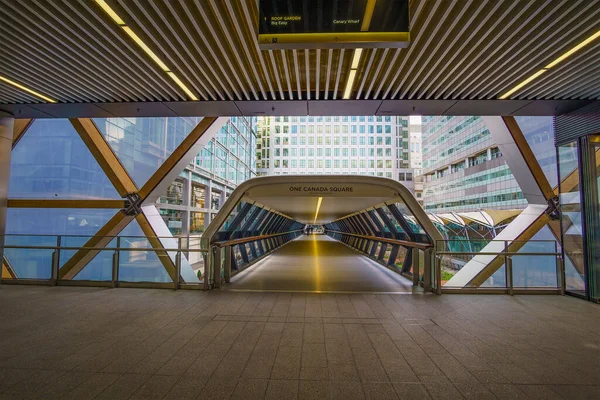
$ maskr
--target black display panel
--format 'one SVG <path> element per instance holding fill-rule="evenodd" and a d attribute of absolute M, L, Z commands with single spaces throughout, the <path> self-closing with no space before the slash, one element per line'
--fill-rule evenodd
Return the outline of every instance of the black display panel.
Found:
<path fill-rule="evenodd" d="M 325 43 L 329 41 L 336 44 L 343 43 L 392 42 L 408 42 L 409 34 L 409 0 L 259 0 L 259 42 L 261 46 L 267 44 L 269 48 L 278 47 L 277 44 Z M 391 45 L 388 47 L 405 47 L 405 45 Z M 287 47 L 304 47 L 300 45 Z"/>

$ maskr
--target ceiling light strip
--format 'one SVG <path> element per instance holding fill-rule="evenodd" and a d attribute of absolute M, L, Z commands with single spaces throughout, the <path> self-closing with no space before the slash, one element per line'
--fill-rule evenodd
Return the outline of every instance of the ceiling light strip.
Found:
<path fill-rule="evenodd" d="M 30 94 L 42 99 L 50 103 L 57 103 L 57 101 L 40 93 L 20 84 L 19 83 L 5 77 L 1 76 L 0 77 L 0 81 L 4 82 Z"/>
<path fill-rule="evenodd" d="M 356 48 L 354 52 L 351 63 L 350 71 L 344 92 L 343 99 L 350 99 L 351 94 L 360 60 L 362 53 L 363 48 Z M 366 5 L 362 23 L 361 27 L 361 31 L 367 32 L 369 29 L 375 6 L 377 0 L 368 0 Z"/>
<path fill-rule="evenodd" d="M 600 31 L 598 31 L 592 35 L 557 58 L 543 68 L 539 70 L 532 75 L 515 86 L 507 92 L 498 98 L 500 99 L 505 99 L 507 98 L 550 69 L 554 67 L 597 39 L 600 38 Z"/>
<path fill-rule="evenodd" d="M 316 224 L 317 219 L 320 209 L 323 198 L 321 197 L 319 197 L 317 203 L 317 205 L 314 219 L 313 224 Z"/>
<path fill-rule="evenodd" d="M 178 77 L 145 43 L 120 17 L 106 2 L 105 0 L 95 0 L 96 2 L 124 31 L 166 74 L 182 89 L 191 100 L 196 101 L 199 99 Z"/>

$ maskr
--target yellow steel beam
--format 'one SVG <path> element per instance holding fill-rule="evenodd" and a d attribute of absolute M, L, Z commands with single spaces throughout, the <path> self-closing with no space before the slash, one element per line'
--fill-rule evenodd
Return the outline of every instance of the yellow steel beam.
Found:
<path fill-rule="evenodd" d="M 59 279 L 64 279 L 68 280 L 72 279 L 105 247 L 132 221 L 134 217 L 125 215 L 123 212 L 119 211 L 91 238 L 81 247 L 88 248 L 97 248 L 97 250 L 81 249 L 74 254 L 59 270 Z"/>
<path fill-rule="evenodd" d="M 17 279 L 17 276 L 14 270 L 8 261 L 5 257 L 3 257 L 2 262 L 2 269 L 1 278 L 4 279 Z"/>
<path fill-rule="evenodd" d="M 70 200 L 60 199 L 8 199 L 7 207 L 18 208 L 92 208 L 109 209 L 113 208 L 117 209 L 121 209 L 125 207 L 125 200 L 112 200 L 108 199 L 98 200 L 76 200 L 68 199 Z"/>
<path fill-rule="evenodd" d="M 554 191 L 550 184 L 524 136 L 516 120 L 513 116 L 503 116 L 502 118 L 521 153 L 522 156 L 544 196 L 547 201 L 555 196 Z"/>
<path fill-rule="evenodd" d="M 514 239 L 509 243 L 507 251 L 510 252 L 516 252 L 523 247 L 526 243 L 528 241 L 547 224 L 551 220 L 547 214 L 543 213 L 535 220 L 522 232 Z M 499 269 L 505 264 L 504 256 L 498 255 L 480 272 L 469 282 L 468 287 L 479 287 Z"/>
<path fill-rule="evenodd" d="M 170 257 L 166 251 L 159 249 L 164 249 L 164 247 L 158 238 L 156 233 L 153 229 L 145 215 L 142 213 L 136 216 L 136 219 L 144 234 L 157 255 L 163 266 L 173 281 L 177 280 L 176 279 L 176 267 L 173 261 Z"/>
<path fill-rule="evenodd" d="M 119 194 L 124 198 L 127 194 L 136 193 L 138 189 L 135 183 L 108 144 L 99 130 L 90 118 L 73 118 L 69 120 L 96 160 Z"/>
<path fill-rule="evenodd" d="M 13 134 L 13 139 L 12 148 L 14 149 L 17 144 L 23 136 L 23 135 L 27 130 L 30 127 L 31 123 L 35 120 L 31 119 L 15 119 L 14 121 Z"/>
<path fill-rule="evenodd" d="M 187 136 L 182 142 L 148 180 L 144 186 L 139 190 L 139 194 L 142 199 L 145 199 L 160 183 L 164 178 L 178 163 L 186 154 L 190 149 L 216 121 L 218 117 L 204 117 L 192 131 Z"/>

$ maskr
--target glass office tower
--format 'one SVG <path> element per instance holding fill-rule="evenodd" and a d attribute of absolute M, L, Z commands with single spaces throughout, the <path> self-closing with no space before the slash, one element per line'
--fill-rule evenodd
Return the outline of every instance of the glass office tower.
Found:
<path fill-rule="evenodd" d="M 255 177 L 256 155 L 256 117 L 232 117 L 198 155 L 169 187 L 165 196 L 161 197 L 157 206 L 172 234 L 178 236 L 192 236 L 201 234 L 236 186 L 248 179 Z"/>
<path fill-rule="evenodd" d="M 512 174 L 498 147 L 494 142 L 489 131 L 480 117 L 472 116 L 428 116 L 423 118 L 422 144 L 423 148 L 423 169 L 424 183 L 423 194 L 425 211 L 440 213 L 454 211 L 474 211 L 480 209 L 522 209 L 528 204 L 520 188 Z"/>
<path fill-rule="evenodd" d="M 259 118 L 257 130 L 257 175 L 309 174 L 352 174 L 385 177 L 401 181 L 412 190 L 414 173 L 410 165 L 410 158 L 408 124 L 408 117 L 386 116 L 322 116 L 295 117 L 265 117 Z"/>

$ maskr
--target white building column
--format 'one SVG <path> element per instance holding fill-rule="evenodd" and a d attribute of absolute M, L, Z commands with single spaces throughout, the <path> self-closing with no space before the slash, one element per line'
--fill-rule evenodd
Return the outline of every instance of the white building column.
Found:
<path fill-rule="evenodd" d="M 12 151 L 14 119 L 6 113 L 0 113 L 0 264 L 4 251 L 4 238 L 6 226 L 7 203 L 8 197 L 8 187 L 10 172 L 11 150 Z"/>
<path fill-rule="evenodd" d="M 190 222 L 191 214 L 190 210 L 192 197 L 192 171 L 187 171 L 187 177 L 183 181 L 183 204 L 185 207 L 182 218 L 182 235 L 189 237 L 190 233 Z"/>

